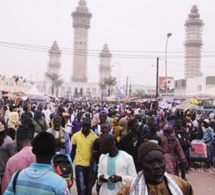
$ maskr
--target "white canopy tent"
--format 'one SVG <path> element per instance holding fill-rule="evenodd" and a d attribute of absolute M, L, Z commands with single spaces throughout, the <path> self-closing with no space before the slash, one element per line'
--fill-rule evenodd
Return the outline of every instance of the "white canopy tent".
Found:
<path fill-rule="evenodd" d="M 26 95 L 39 96 L 44 96 L 37 88 L 34 84 L 32 87 L 32 88 L 25 92 Z"/>

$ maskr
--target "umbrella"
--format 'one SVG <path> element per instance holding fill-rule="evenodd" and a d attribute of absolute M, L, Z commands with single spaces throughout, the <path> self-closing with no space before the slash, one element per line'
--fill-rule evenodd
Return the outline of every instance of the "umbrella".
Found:
<path fill-rule="evenodd" d="M 146 99 L 139 99 L 135 101 L 138 103 L 143 103 L 149 101 Z"/>
<path fill-rule="evenodd" d="M 109 102 L 113 102 L 117 101 L 116 98 L 108 97 L 106 100 Z"/>
<path fill-rule="evenodd" d="M 173 112 L 176 110 L 186 111 L 187 110 L 192 109 L 196 109 L 200 107 L 194 104 L 187 103 L 183 103 L 179 105 L 178 105 L 173 108 L 174 111 Z"/>
<path fill-rule="evenodd" d="M 53 95 L 45 93 L 44 95 L 49 97 L 52 98 L 58 98 L 54 95 Z"/>
<path fill-rule="evenodd" d="M 19 96 L 12 94 L 3 94 L 2 97 L 6 97 L 12 99 L 18 99 L 19 97 Z"/>
<path fill-rule="evenodd" d="M 46 97 L 40 96 L 29 96 L 29 100 L 34 101 L 45 101 L 48 99 Z"/>
<path fill-rule="evenodd" d="M 191 98 L 184 101 L 186 103 L 195 104 L 199 104 L 199 101 L 195 98 Z"/>
<path fill-rule="evenodd" d="M 134 96 L 127 96 L 126 98 L 125 96 L 124 102 L 133 102 L 138 99 L 140 99 L 138 97 Z"/>

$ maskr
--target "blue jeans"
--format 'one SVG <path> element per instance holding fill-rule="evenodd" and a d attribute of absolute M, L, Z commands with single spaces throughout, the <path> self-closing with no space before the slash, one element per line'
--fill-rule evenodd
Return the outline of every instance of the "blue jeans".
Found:
<path fill-rule="evenodd" d="M 215 169 L 215 155 L 213 156 L 212 157 L 213 166 Z"/>
<path fill-rule="evenodd" d="M 184 150 L 183 151 L 185 155 L 185 157 L 187 161 L 188 165 L 187 169 L 189 170 L 190 168 L 190 148 Z M 185 168 L 186 170 L 186 165 Z"/>
<path fill-rule="evenodd" d="M 78 195 L 88 195 L 90 192 L 89 186 L 90 178 L 90 167 L 86 167 L 78 165 L 76 165 L 75 168 L 76 179 L 76 183 L 77 187 Z"/>

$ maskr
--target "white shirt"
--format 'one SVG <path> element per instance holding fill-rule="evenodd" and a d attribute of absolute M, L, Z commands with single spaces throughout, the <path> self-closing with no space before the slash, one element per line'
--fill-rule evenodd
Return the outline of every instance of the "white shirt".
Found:
<path fill-rule="evenodd" d="M 110 181 L 106 183 L 102 183 L 100 190 L 100 194 L 109 195 L 117 194 L 117 193 L 125 184 L 133 179 L 136 175 L 136 171 L 132 156 L 123 151 L 119 150 L 119 152 L 117 156 L 112 158 L 107 154 L 102 154 L 99 159 L 98 178 L 103 174 L 107 177 L 111 176 L 113 174 L 115 174 L 122 177 L 122 181 L 114 184 L 113 185 Z M 111 175 L 109 175 L 109 174 L 111 171 Z M 113 187 L 112 189 L 110 188 Z"/>

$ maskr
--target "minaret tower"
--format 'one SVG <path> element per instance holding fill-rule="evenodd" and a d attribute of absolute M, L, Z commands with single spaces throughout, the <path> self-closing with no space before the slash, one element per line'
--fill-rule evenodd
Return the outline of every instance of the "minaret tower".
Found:
<path fill-rule="evenodd" d="M 46 71 L 50 74 L 55 74 L 59 75 L 59 71 L 61 66 L 60 62 L 61 52 L 56 41 L 55 40 L 52 46 L 49 51 L 49 57 L 50 59 L 48 65 L 48 71 Z"/>
<path fill-rule="evenodd" d="M 75 9 L 77 10 L 72 13 L 73 20 L 74 36 L 74 53 L 73 66 L 73 70 L 71 80 L 73 82 L 87 82 L 87 59 L 88 39 L 88 30 L 90 27 L 90 20 L 92 16 L 92 14 L 87 9 L 85 0 L 80 0 L 79 3 L 78 7 Z"/>
<path fill-rule="evenodd" d="M 100 58 L 99 72 L 100 74 L 100 81 L 111 76 L 111 59 L 112 55 L 109 50 L 107 44 L 105 44 L 102 50 L 102 51 L 99 56 Z"/>
<path fill-rule="evenodd" d="M 193 5 L 190 13 L 185 23 L 186 33 L 186 40 L 184 45 L 185 47 L 185 79 L 202 76 L 201 75 L 200 67 L 201 63 L 201 48 L 203 44 L 202 43 L 202 30 L 203 22 L 200 18 L 200 14 L 198 13 L 198 9 L 196 5 Z"/>

